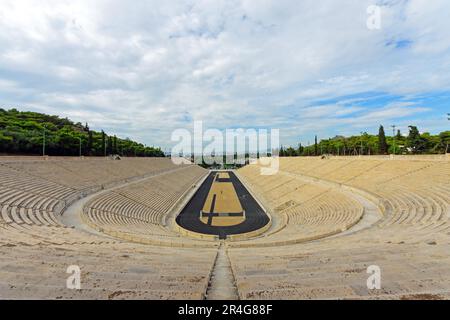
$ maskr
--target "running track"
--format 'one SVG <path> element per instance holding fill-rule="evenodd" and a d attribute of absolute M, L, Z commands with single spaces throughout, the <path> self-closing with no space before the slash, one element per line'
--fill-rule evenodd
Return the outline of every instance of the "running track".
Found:
<path fill-rule="evenodd" d="M 175 221 L 185 229 L 199 233 L 207 234 L 218 235 L 220 239 L 226 239 L 227 235 L 246 233 L 262 228 L 269 222 L 269 218 L 264 211 L 233 172 L 229 172 L 231 182 L 232 182 L 242 206 L 246 213 L 246 220 L 240 224 L 232 226 L 213 226 L 202 223 L 199 218 L 200 210 L 202 210 L 211 186 L 213 182 L 214 176 L 217 172 L 211 172 L 204 182 L 178 216 Z"/>

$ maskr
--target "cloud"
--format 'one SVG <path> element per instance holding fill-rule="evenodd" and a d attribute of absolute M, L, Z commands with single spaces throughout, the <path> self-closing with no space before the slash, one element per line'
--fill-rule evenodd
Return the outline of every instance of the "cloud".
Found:
<path fill-rule="evenodd" d="M 382 11 L 381 30 L 367 30 L 367 7 L 377 1 L 342 1 L 326 0 L 319 4 L 312 0 L 295 1 L 247 0 L 191 1 L 140 1 L 132 4 L 117 0 L 82 1 L 50 0 L 35 1 L 31 0 L 3 0 L 0 4 L 0 92 L 2 107 L 12 106 L 67 116 L 76 121 L 89 122 L 91 127 L 139 140 L 147 144 L 170 146 L 170 134 L 175 128 L 190 127 L 192 120 L 204 120 L 206 126 L 222 129 L 230 127 L 267 127 L 280 128 L 284 144 L 306 143 L 316 134 L 327 136 L 375 129 L 382 122 L 413 123 L 426 130 L 443 130 L 449 124 L 440 115 L 449 99 L 450 81 L 450 23 L 447 17 L 450 5 L 446 0 L 378 1 Z M 423 101 L 422 96 L 446 96 L 440 101 Z"/>

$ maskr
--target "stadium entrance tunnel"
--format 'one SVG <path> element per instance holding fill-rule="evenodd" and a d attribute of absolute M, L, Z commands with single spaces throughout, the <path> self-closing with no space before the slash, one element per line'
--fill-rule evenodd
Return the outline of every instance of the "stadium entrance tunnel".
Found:
<path fill-rule="evenodd" d="M 176 218 L 176 223 L 184 229 L 199 234 L 212 235 L 217 236 L 221 239 L 225 239 L 229 236 L 243 234 L 253 232 L 263 228 L 270 222 L 270 218 L 263 209 L 233 172 L 224 172 L 212 171 L 205 180 L 194 195 Z"/>

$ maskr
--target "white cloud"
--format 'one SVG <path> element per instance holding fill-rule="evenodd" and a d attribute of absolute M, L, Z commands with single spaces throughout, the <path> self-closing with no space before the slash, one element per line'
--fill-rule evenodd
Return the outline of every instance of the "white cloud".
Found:
<path fill-rule="evenodd" d="M 416 121 L 420 125 L 423 114 L 437 112 L 431 107 L 412 100 L 411 105 L 401 105 L 403 97 L 450 91 L 450 23 L 447 17 L 450 5 L 446 0 L 382 1 L 382 30 L 371 31 L 366 28 L 366 8 L 375 1 L 332 0 L 274 1 L 227 0 L 217 1 L 144 1 L 129 3 L 116 0 L 81 1 L 73 0 L 3 0 L 0 4 L 0 91 L 3 104 L 73 117 L 75 121 L 88 121 L 91 127 L 108 130 L 153 144 L 168 145 L 171 129 L 189 126 L 191 119 L 204 120 L 209 127 L 268 126 L 281 128 L 284 141 L 288 143 L 311 138 L 314 131 L 329 135 L 345 132 L 359 132 L 362 125 L 374 127 L 376 121 Z M 363 104 L 377 95 L 399 96 L 397 102 L 388 101 L 378 106 Z M 447 124 L 436 116 L 423 124 L 437 130 Z M 317 101 L 335 99 L 323 105 Z M 345 97 L 361 94 L 355 98 Z"/>

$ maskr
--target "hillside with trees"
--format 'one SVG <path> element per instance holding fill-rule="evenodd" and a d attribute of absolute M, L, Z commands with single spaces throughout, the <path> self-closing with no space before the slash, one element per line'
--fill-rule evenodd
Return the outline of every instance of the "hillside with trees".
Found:
<path fill-rule="evenodd" d="M 150 147 L 144 145 L 126 138 L 126 139 L 119 138 L 114 135 L 109 135 L 103 131 L 99 132 L 90 129 L 88 124 L 75 123 L 66 118 L 34 112 L 22 112 L 15 109 L 5 110 L 0 108 L 0 154 L 42 155 L 44 138 L 45 136 L 45 154 L 53 156 L 79 156 L 81 147 L 81 155 L 86 156 L 101 156 L 117 154 L 123 156 L 152 157 L 161 157 L 165 155 L 160 148 Z"/>
<path fill-rule="evenodd" d="M 359 135 L 349 137 L 339 136 L 317 142 L 317 136 L 314 145 L 304 146 L 300 144 L 296 147 L 281 147 L 280 152 L 280 156 L 286 157 L 295 156 L 315 156 L 327 154 L 338 155 L 361 155 L 410 154 L 443 154 L 450 151 L 450 131 L 445 131 L 437 135 L 433 135 L 427 132 L 421 134 L 416 126 L 410 126 L 408 134 L 404 135 L 398 130 L 395 136 L 386 136 L 383 126 L 381 125 L 377 136 L 366 133 Z"/>

